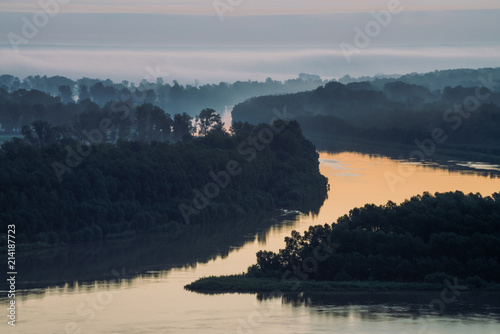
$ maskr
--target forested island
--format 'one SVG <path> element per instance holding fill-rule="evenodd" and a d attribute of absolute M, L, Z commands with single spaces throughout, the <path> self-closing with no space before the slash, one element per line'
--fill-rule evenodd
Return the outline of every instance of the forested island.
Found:
<path fill-rule="evenodd" d="M 139 137 L 135 140 L 109 139 L 110 131 L 102 128 L 102 120 L 111 127 L 106 111 L 95 109 L 92 114 L 95 120 L 101 120 L 101 127 L 94 128 L 96 137 L 100 130 L 100 140 L 82 139 L 82 132 L 68 131 L 39 120 L 22 127 L 23 139 L 15 138 L 2 144 L 0 151 L 0 228 L 5 231 L 10 224 L 16 225 L 16 244 L 37 247 L 93 240 L 149 232 L 164 232 L 174 237 L 188 229 L 191 224 L 205 224 L 261 211 L 284 208 L 308 211 L 318 210 L 327 194 L 327 180 L 319 172 L 318 155 L 314 146 L 303 137 L 299 124 L 295 121 L 277 120 L 271 124 L 254 125 L 234 123 L 229 134 L 224 129 L 219 116 L 211 109 L 205 109 L 198 115 L 193 129 L 188 128 L 191 122 L 180 122 L 188 127 L 180 140 L 175 140 L 167 130 L 164 138 L 156 137 L 158 123 L 151 122 L 156 112 L 166 118 L 165 113 L 149 104 L 135 108 L 135 119 L 140 119 L 142 114 L 147 121 L 135 123 L 134 131 Z"/>
<path fill-rule="evenodd" d="M 285 239 L 285 247 L 278 252 L 261 251 L 257 253 L 257 263 L 249 268 L 246 274 L 230 276 L 203 278 L 186 286 L 190 290 L 205 292 L 215 292 L 316 291 L 388 289 L 442 289 L 444 283 L 466 289 L 500 289 L 500 192 L 489 197 L 473 194 L 466 195 L 459 191 L 432 195 L 428 193 L 413 197 L 399 205 L 391 202 L 381 206 L 369 205 L 351 210 L 332 225 L 312 226 L 302 234 L 295 231 Z"/>

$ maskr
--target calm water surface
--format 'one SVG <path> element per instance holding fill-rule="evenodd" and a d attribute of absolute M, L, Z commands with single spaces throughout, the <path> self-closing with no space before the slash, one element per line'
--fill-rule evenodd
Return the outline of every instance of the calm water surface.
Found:
<path fill-rule="evenodd" d="M 255 262 L 255 253 L 262 249 L 277 251 L 284 246 L 283 240 L 293 229 L 303 231 L 311 225 L 330 223 L 353 208 L 367 203 L 384 204 L 389 200 L 399 203 L 416 194 L 460 190 L 466 193 L 479 191 L 484 197 L 500 190 L 500 178 L 486 174 L 462 170 L 456 171 L 395 161 L 386 158 L 353 153 L 320 153 L 320 171 L 328 177 L 331 187 L 328 198 L 318 213 L 285 219 L 276 214 L 263 217 L 250 217 L 253 223 L 243 220 L 228 227 L 196 231 L 188 240 L 170 241 L 159 236 L 102 244 L 81 245 L 73 250 L 47 251 L 37 257 L 29 256 L 17 277 L 27 289 L 17 298 L 18 320 L 15 328 L 2 324 L 1 333 L 214 333 L 471 333 L 500 334 L 500 294 L 464 292 L 454 302 L 446 304 L 442 310 L 430 310 L 428 304 L 440 297 L 440 292 L 400 293 L 369 293 L 289 294 L 277 297 L 252 294 L 205 295 L 185 291 L 182 286 L 204 276 L 240 273 Z"/>

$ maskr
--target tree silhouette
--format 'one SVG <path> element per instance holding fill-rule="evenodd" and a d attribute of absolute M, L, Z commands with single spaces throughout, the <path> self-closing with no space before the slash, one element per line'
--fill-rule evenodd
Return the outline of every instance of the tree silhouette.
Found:
<path fill-rule="evenodd" d="M 190 116 L 186 113 L 181 113 L 183 114 L 175 114 L 174 117 L 172 126 L 173 128 L 173 139 L 176 140 L 180 140 L 186 137 L 186 136 L 190 136 L 193 134 L 194 130 L 192 122 L 192 117 Z"/>
<path fill-rule="evenodd" d="M 89 99 L 91 98 L 90 94 L 86 85 L 81 85 L 79 89 L 79 99 L 80 101 Z"/>
<path fill-rule="evenodd" d="M 45 121 L 38 120 L 31 123 L 31 126 L 27 125 L 22 126 L 21 132 L 25 140 L 31 144 L 42 148 L 56 141 L 57 139 L 57 129 L 53 128 L 49 123 Z"/>
<path fill-rule="evenodd" d="M 72 96 L 72 92 L 71 88 L 67 85 L 64 85 L 59 87 L 59 94 L 63 103 L 69 103 L 73 102 Z"/>
<path fill-rule="evenodd" d="M 148 103 L 136 108 L 136 122 L 137 128 L 136 128 L 138 139 L 142 141 L 152 141 L 150 140 L 163 141 L 168 139 L 171 131 L 172 120 L 169 114 L 167 114 L 160 108 Z"/>
<path fill-rule="evenodd" d="M 215 110 L 210 108 L 204 108 L 196 118 L 196 122 L 198 127 L 198 134 L 202 136 L 206 136 L 210 131 L 218 130 L 222 130 L 224 125 L 219 114 L 217 114 Z"/>

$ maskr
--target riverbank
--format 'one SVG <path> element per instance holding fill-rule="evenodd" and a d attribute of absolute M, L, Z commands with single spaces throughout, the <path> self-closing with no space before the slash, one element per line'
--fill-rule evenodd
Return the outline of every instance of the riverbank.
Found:
<path fill-rule="evenodd" d="M 482 162 L 496 165 L 500 164 L 500 155 L 498 150 L 493 150 L 479 146 L 469 145 L 447 145 L 441 144 L 436 146 L 432 153 L 428 152 L 424 152 L 414 143 L 404 144 L 393 141 L 375 140 L 377 139 L 366 139 L 354 136 L 341 136 L 325 133 L 319 133 L 310 129 L 303 130 L 305 136 L 316 146 L 319 151 L 335 152 L 361 152 L 366 154 L 381 155 L 394 159 L 405 159 L 409 160 L 413 159 L 421 163 L 430 162 L 436 162 L 443 165 L 449 165 L 449 169 L 458 169 L 456 165 L 450 162 L 460 161 L 469 162 Z M 474 170 L 462 166 L 464 170 Z M 419 159 L 423 156 L 424 160 Z"/>
<path fill-rule="evenodd" d="M 248 277 L 242 274 L 238 275 L 221 276 L 217 277 L 213 276 L 201 278 L 183 287 L 189 291 L 212 294 L 225 293 L 258 293 L 278 291 L 283 292 L 321 292 L 344 291 L 427 291 L 442 290 L 444 285 L 440 283 L 400 282 L 366 281 L 346 281 L 342 282 L 330 281 L 290 281 L 268 278 L 262 278 Z M 454 286 L 459 290 L 465 290 L 500 291 L 500 284 L 492 284 L 480 289 L 465 285 Z"/>

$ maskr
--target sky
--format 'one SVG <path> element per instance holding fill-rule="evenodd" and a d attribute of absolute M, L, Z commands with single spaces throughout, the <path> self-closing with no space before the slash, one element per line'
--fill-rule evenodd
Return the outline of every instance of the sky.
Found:
<path fill-rule="evenodd" d="M 162 76 L 167 81 L 178 80 L 182 82 L 211 82 L 245 80 L 283 79 L 295 77 L 302 72 L 320 75 L 324 78 L 335 78 L 348 74 L 352 76 L 417 72 L 439 69 L 471 67 L 499 67 L 500 41 L 500 1 L 441 0 L 437 1 L 419 0 L 365 0 L 349 1 L 327 0 L 185 0 L 181 1 L 163 0 L 2 0 L 0 7 L 0 73 L 9 73 L 23 77 L 29 75 L 65 75 L 76 79 L 83 76 L 137 81 L 147 77 Z"/>
<path fill-rule="evenodd" d="M 293 15 L 316 14 L 329 14 L 351 12 L 362 12 L 373 10 L 385 9 L 390 1 L 384 0 L 250 0 L 140 0 L 59 0 L 61 12 L 82 13 L 133 13 L 199 15 L 216 15 L 215 7 L 223 8 L 225 3 L 234 9 L 230 11 L 233 15 L 241 16 L 248 15 Z M 500 3 L 496 0 L 413 0 L 400 0 L 406 11 L 440 10 L 500 9 Z M 2 0 L 0 11 L 5 12 L 34 12 L 40 9 L 38 1 L 26 0 Z M 50 0 L 42 0 L 43 3 Z"/>

